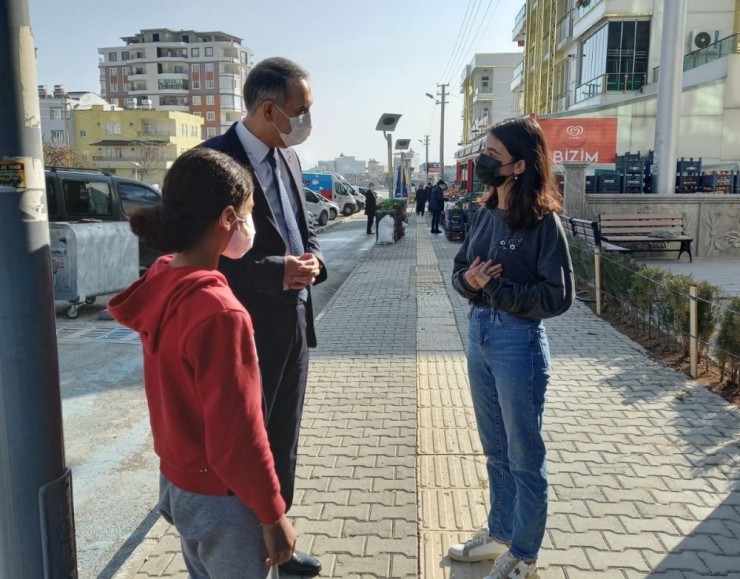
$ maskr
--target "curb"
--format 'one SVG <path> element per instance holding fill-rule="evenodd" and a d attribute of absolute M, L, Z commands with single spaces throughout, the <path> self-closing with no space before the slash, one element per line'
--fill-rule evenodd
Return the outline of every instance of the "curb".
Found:
<path fill-rule="evenodd" d="M 148 559 L 170 527 L 170 524 L 160 516 L 144 538 L 118 569 L 112 579 L 129 579 L 133 577 Z"/>

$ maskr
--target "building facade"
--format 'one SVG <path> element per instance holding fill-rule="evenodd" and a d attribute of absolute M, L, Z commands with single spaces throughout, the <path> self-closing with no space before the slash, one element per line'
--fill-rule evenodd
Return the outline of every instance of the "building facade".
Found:
<path fill-rule="evenodd" d="M 644 93 L 647 86 L 658 83 L 664 0 L 527 0 L 516 19 L 512 34 L 513 41 L 524 42 L 524 54 L 511 85 L 511 90 L 522 93 L 522 112 L 544 115 L 619 103 L 633 99 Z M 684 49 L 684 71 L 690 70 L 719 54 L 719 41 L 732 37 L 738 30 L 740 3 L 736 0 L 688 0 Z"/>
<path fill-rule="evenodd" d="M 123 38 L 124 46 L 99 48 L 101 94 L 109 103 L 130 109 L 142 108 L 155 110 L 188 112 L 204 118 L 201 140 L 221 134 L 245 114 L 241 92 L 247 75 L 252 66 L 253 51 L 243 45 L 240 38 L 221 32 L 201 32 L 161 28 L 143 30 L 133 36 Z"/>
<path fill-rule="evenodd" d="M 519 114 L 518 101 L 510 89 L 515 69 L 522 60 L 522 53 L 481 53 L 475 55 L 472 61 L 464 68 L 461 80 L 460 91 L 463 95 L 463 128 L 462 143 L 467 144 L 483 134 L 486 128 L 501 121 Z"/>
<path fill-rule="evenodd" d="M 72 115 L 72 126 L 76 136 L 75 145 L 85 166 L 103 170 L 122 176 L 138 179 L 151 184 L 161 185 L 166 171 L 180 154 L 200 144 L 203 124 L 202 117 L 187 112 L 146 110 L 138 109 L 108 110 L 103 106 L 95 105 L 87 110 L 73 110 Z"/>
<path fill-rule="evenodd" d="M 45 86 L 39 84 L 38 91 L 40 108 L 42 137 L 43 141 L 56 146 L 75 147 L 75 135 L 72 129 L 72 112 L 76 110 L 88 110 L 94 105 L 101 106 L 106 110 L 112 110 L 116 108 L 96 94 L 88 92 L 67 92 L 63 85 L 54 85 L 53 92 L 49 93 Z"/>

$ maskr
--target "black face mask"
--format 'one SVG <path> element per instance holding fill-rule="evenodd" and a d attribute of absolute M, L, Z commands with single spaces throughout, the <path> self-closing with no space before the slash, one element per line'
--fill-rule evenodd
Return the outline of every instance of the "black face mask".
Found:
<path fill-rule="evenodd" d="M 481 154 L 476 161 L 475 171 L 482 183 L 489 186 L 496 187 L 500 187 L 508 179 L 509 175 L 500 175 L 500 169 L 505 166 L 513 164 L 514 162 L 503 164 L 498 160 L 487 155 Z"/>

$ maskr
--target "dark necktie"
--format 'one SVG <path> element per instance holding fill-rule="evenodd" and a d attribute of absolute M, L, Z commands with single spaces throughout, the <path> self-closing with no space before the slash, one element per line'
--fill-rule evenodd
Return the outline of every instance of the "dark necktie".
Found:
<path fill-rule="evenodd" d="M 276 187 L 283 216 L 289 252 L 292 255 L 298 257 L 304 254 L 305 250 L 298 225 L 293 208 L 289 198 L 287 190 L 281 178 L 277 165 L 277 160 L 275 154 L 275 149 L 271 148 L 267 156 L 272 172 L 274 186 Z M 306 289 L 299 292 L 299 297 L 305 301 L 307 297 Z"/>

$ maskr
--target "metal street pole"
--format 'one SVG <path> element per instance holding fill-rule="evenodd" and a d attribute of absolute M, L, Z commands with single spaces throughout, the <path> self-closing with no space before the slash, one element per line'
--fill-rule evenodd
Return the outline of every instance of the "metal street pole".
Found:
<path fill-rule="evenodd" d="M 392 153 L 392 134 L 388 133 L 389 134 L 384 133 L 387 143 L 387 148 L 388 176 L 387 183 L 389 191 L 389 198 L 393 197 L 392 193 L 393 187 L 393 169 L 392 162 L 393 164 Z"/>
<path fill-rule="evenodd" d="M 444 132 L 444 115 L 445 107 L 446 87 L 450 85 L 447 84 L 441 84 L 441 111 L 440 134 L 440 179 L 444 178 Z"/>
<path fill-rule="evenodd" d="M 32 36 L 28 0 L 0 3 L 0 135 L 0 578 L 77 578 L 75 536 L 72 503 L 71 471 L 65 466 L 58 360 L 55 327 L 49 228 L 47 215 L 34 40 Z"/>
<path fill-rule="evenodd" d="M 429 161 L 429 145 L 430 135 L 424 135 L 424 141 L 419 141 L 424 143 L 425 147 L 425 179 L 426 183 L 425 184 L 429 182 L 429 171 L 428 167 Z"/>
<path fill-rule="evenodd" d="M 664 0 L 661 51 L 661 62 L 658 86 L 655 143 L 655 155 L 658 165 L 657 184 L 652 191 L 661 194 L 675 194 L 676 179 L 677 146 L 680 118 L 680 106 L 682 91 L 682 70 L 684 47 L 686 11 L 687 4 L 686 0 Z"/>

